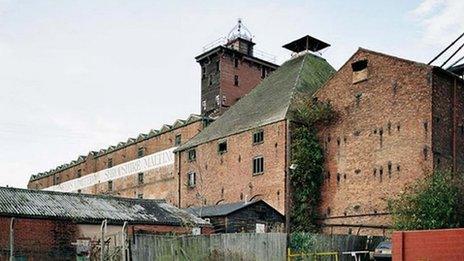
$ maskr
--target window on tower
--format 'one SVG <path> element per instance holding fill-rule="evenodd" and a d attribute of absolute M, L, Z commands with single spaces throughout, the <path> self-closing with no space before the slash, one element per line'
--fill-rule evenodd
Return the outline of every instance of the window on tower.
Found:
<path fill-rule="evenodd" d="M 234 84 L 235 86 L 239 86 L 239 77 L 240 76 L 236 75 L 234 77 Z"/>

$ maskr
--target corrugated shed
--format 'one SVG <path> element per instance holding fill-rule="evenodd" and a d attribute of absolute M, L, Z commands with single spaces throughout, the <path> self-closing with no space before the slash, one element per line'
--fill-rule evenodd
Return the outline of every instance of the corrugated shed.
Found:
<path fill-rule="evenodd" d="M 105 219 L 110 223 L 123 223 L 125 220 L 132 224 L 138 224 L 183 225 L 206 225 L 207 222 L 162 200 L 134 199 L 71 193 L 66 193 L 36 190 L 0 187 L 0 216 L 72 220 L 78 223 L 98 223 Z"/>
<path fill-rule="evenodd" d="M 267 205 L 269 205 L 267 203 L 261 200 L 256 200 L 258 201 L 244 202 L 227 203 L 216 205 L 212 205 L 197 207 L 191 207 L 187 208 L 187 211 L 191 213 L 200 217 L 208 217 L 225 216 L 236 211 L 257 203 L 262 202 Z"/>

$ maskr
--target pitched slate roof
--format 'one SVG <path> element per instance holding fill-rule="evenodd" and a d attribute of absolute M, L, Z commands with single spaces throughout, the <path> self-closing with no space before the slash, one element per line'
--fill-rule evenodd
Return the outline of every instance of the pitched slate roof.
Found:
<path fill-rule="evenodd" d="M 236 211 L 244 208 L 258 203 L 262 203 L 268 205 L 271 209 L 272 207 L 262 200 L 255 200 L 257 201 L 228 203 L 216 205 L 211 205 L 199 207 L 190 207 L 185 209 L 190 213 L 203 218 L 209 217 L 224 216 L 228 215 Z"/>
<path fill-rule="evenodd" d="M 0 216 L 33 218 L 70 220 L 80 223 L 99 223 L 107 218 L 108 223 L 117 224 L 122 223 L 126 221 L 131 224 L 149 224 L 172 225 L 178 226 L 188 224 L 201 226 L 209 223 L 162 200 L 137 199 L 123 198 L 72 193 L 53 192 L 49 191 L 20 189 L 16 188 L 0 187 Z"/>
<path fill-rule="evenodd" d="M 310 53 L 306 53 L 298 56 L 286 62 L 269 76 L 267 77 L 247 95 L 240 99 L 221 116 L 193 138 L 177 149 L 178 152 L 207 142 L 225 137 L 271 123 L 286 119 L 289 107 L 296 92 L 311 94 L 324 84 L 329 77 L 336 71 L 325 59 Z"/>

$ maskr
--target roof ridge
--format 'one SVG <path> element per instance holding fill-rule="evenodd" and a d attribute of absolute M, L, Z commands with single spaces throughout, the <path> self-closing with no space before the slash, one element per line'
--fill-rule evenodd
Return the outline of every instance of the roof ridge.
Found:
<path fill-rule="evenodd" d="M 96 154 L 94 154 L 94 158 L 97 158 L 103 156 L 112 152 L 117 151 L 135 143 L 138 143 L 154 137 L 165 133 L 165 132 L 173 130 L 197 121 L 208 117 L 198 114 L 191 113 L 186 119 L 178 119 L 171 125 L 163 124 L 161 128 L 157 130 L 152 129 L 147 133 L 139 133 L 136 138 L 129 138 L 125 141 L 121 141 L 114 145 L 110 145 L 105 149 L 96 150 Z M 77 160 L 73 160 L 69 163 L 64 163 L 52 169 L 46 171 L 31 175 L 30 181 L 37 180 L 41 178 L 49 176 L 63 170 L 68 169 L 77 165 L 84 162 L 86 158 L 95 151 L 91 151 L 87 153 L 87 156 L 80 155 Z M 178 121 L 182 121 L 183 123 L 174 126 Z"/>
<path fill-rule="evenodd" d="M 161 203 L 166 203 L 166 199 L 140 199 L 136 198 L 118 197 L 110 195 L 100 194 L 92 194 L 80 193 L 66 192 L 62 192 L 47 190 L 28 189 L 22 188 L 12 187 L 8 187 L 0 186 L 0 190 L 12 190 L 32 193 L 47 194 L 59 195 L 63 195 L 77 197 L 97 198 L 106 199 L 112 199 L 124 201 L 149 201 Z"/>

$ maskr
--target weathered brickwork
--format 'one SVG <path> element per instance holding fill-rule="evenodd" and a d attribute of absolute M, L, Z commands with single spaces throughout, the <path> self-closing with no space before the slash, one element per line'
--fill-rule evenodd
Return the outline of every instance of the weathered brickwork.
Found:
<path fill-rule="evenodd" d="M 31 181 L 28 185 L 29 188 L 40 189 L 53 186 L 53 179 L 56 179 L 57 184 L 73 179 L 78 178 L 79 171 L 81 176 L 87 175 L 108 168 L 108 162 L 111 161 L 114 166 L 139 158 L 139 150 L 143 150 L 143 155 L 147 155 L 175 147 L 176 136 L 180 135 L 182 143 L 188 140 L 204 128 L 204 121 L 198 119 L 197 121 L 183 125 L 177 128 L 172 127 L 164 132 L 150 138 L 137 140 L 127 146 L 104 153 L 99 153 L 95 155 L 91 154 L 81 163 L 69 168 L 59 171 L 52 175 L 39 179 Z M 139 183 L 139 178 L 138 174 L 116 179 L 112 181 L 112 189 L 109 188 L 108 182 L 100 183 L 82 190 L 81 193 L 98 194 L 108 194 L 126 197 L 138 197 L 158 199 L 166 199 L 169 203 L 178 203 L 177 194 L 178 183 L 173 168 L 174 164 L 157 169 L 148 171 L 143 173 L 143 181 Z"/>
<path fill-rule="evenodd" d="M 232 56 L 223 54 L 221 57 L 221 68 L 220 66 L 221 73 L 220 80 L 221 90 L 221 94 L 226 96 L 225 101 L 223 105 L 227 108 L 231 106 L 242 97 L 248 93 L 262 81 L 262 70 L 265 69 L 265 76 L 275 69 L 259 63 L 245 56 Z M 235 85 L 235 76 L 238 76 L 238 86 Z M 235 67 L 235 59 L 239 60 L 238 61 L 237 67 Z"/>
<path fill-rule="evenodd" d="M 202 68 L 201 93 L 201 109 L 202 115 L 212 116 L 214 117 L 219 116 L 242 97 L 248 93 L 261 82 L 263 78 L 276 69 L 279 66 L 251 56 L 247 52 L 243 53 L 230 47 L 221 47 L 212 51 L 208 51 L 196 58 Z"/>
<path fill-rule="evenodd" d="M 263 199 L 281 213 L 284 213 L 285 197 L 286 121 L 280 121 L 260 128 L 236 134 L 219 140 L 215 140 L 195 147 L 196 155 L 196 161 L 190 161 L 188 157 L 188 150 L 178 153 L 177 166 L 180 176 L 181 207 L 217 204 L 221 202 L 235 202 L 254 199 Z M 259 156 L 264 156 L 264 173 L 257 175 L 253 175 L 253 159 Z M 264 142 L 257 144 L 253 144 L 253 133 L 262 129 L 264 133 Z M 188 175 L 188 174 L 195 171 L 197 183 L 195 187 L 188 187 Z M 227 141 L 227 152 L 222 154 L 218 153 L 218 142 Z"/>
<path fill-rule="evenodd" d="M 16 256 L 22 256 L 27 257 L 31 260 L 50 260 L 54 258 L 59 260 L 63 260 L 67 259 L 75 253 L 74 247 L 70 244 L 78 239 L 78 233 L 76 225 L 72 223 L 56 220 L 22 219 L 16 218 L 14 224 L 14 252 Z M 9 235 L 11 219 L 6 217 L 0 217 L 0 260 L 8 260 L 9 254 Z"/>
<path fill-rule="evenodd" d="M 442 170 L 451 170 L 461 174 L 464 170 L 464 150 L 462 149 L 464 145 L 464 114 L 463 81 L 441 70 L 435 69 L 433 76 L 433 120 L 431 124 L 433 133 L 432 136 L 433 151 L 432 149 L 434 164 L 435 168 Z"/>
<path fill-rule="evenodd" d="M 451 110 L 449 88 L 445 83 L 431 85 L 434 78 L 432 67 L 386 55 L 359 49 L 338 72 L 316 95 L 319 100 L 330 101 L 338 115 L 336 121 L 327 126 L 321 126 L 319 135 L 326 151 L 325 180 L 322 193 L 323 197 L 320 210 L 326 232 L 335 233 L 383 234 L 392 223 L 387 208 L 387 199 L 396 196 L 405 186 L 431 172 L 434 165 L 434 151 L 438 150 L 444 158 L 442 163 L 447 165 L 450 157 L 450 129 L 449 114 Z M 353 84 L 352 63 L 367 59 L 367 79 Z M 438 127 L 432 120 L 432 115 L 441 114 Z M 461 94 L 459 101 L 463 102 Z"/>

